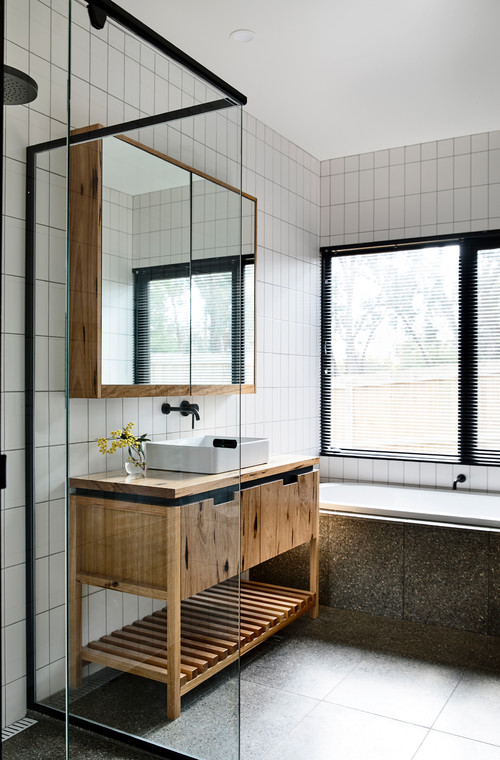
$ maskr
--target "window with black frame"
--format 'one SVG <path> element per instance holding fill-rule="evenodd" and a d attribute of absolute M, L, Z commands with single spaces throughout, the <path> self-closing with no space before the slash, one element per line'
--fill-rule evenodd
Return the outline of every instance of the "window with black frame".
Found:
<path fill-rule="evenodd" d="M 183 384 L 189 376 L 191 384 L 204 385 L 216 384 L 220 385 L 243 384 L 246 377 L 253 377 L 254 351 L 253 337 L 254 307 L 254 255 L 199 259 L 184 263 L 134 269 L 135 330 L 134 355 L 135 383 Z"/>
<path fill-rule="evenodd" d="M 322 339 L 322 455 L 366 456 L 491 464 L 500 464 L 500 232 L 337 248 L 323 248 Z"/>

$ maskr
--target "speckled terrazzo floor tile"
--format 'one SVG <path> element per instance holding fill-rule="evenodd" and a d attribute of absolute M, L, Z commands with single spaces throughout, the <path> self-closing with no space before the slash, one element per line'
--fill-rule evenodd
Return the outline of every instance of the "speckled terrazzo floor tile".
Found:
<path fill-rule="evenodd" d="M 325 699 L 329 702 L 418 725 L 430 727 L 441 711 L 460 680 L 461 673 L 459 669 L 419 661 L 387 654 L 377 654 L 367 653 L 361 662 L 332 691 Z"/>
<path fill-rule="evenodd" d="M 317 700 L 307 697 L 289 693 L 269 686 L 242 681 L 241 688 L 241 760 L 261 760 L 266 754 L 270 746 L 283 743 L 289 732 L 318 704 Z"/>
<path fill-rule="evenodd" d="M 76 715 L 124 731 L 133 735 L 143 734 L 164 722 L 166 710 L 166 688 L 165 684 L 127 674 L 122 674 L 117 678 L 102 686 L 97 690 L 71 703 L 71 711 Z"/>
<path fill-rule="evenodd" d="M 490 534 L 489 553 L 489 594 L 488 617 L 488 634 L 496 636 L 500 636 L 500 534 Z"/>
<path fill-rule="evenodd" d="M 65 729 L 64 722 L 48 718 L 44 716 L 33 713 L 31 714 L 38 722 L 31 727 L 2 743 L 2 757 L 6 760 L 65 760 Z M 71 726 L 69 737 L 70 754 L 71 760 L 144 760 L 155 757 L 154 753 L 144 752 L 105 739 L 95 734 Z"/>
<path fill-rule="evenodd" d="M 189 705 L 183 707 L 180 717 L 174 721 L 164 721 L 163 725 L 159 725 L 153 730 L 146 733 L 145 738 L 158 744 L 188 755 L 203 758 L 203 760 L 234 760 L 238 759 L 239 733 L 239 688 L 237 679 L 233 678 L 220 684 Z"/>
<path fill-rule="evenodd" d="M 363 612 L 397 618 L 403 617 L 403 526 L 398 524 L 374 521 L 370 521 L 334 516 L 332 520 L 330 531 L 330 566 L 329 570 L 330 584 L 329 604 L 334 607 L 352 609 Z"/>
<path fill-rule="evenodd" d="M 464 674 L 456 689 L 434 725 L 436 730 L 459 735 L 463 737 L 492 744 L 500 747 L 500 675 L 468 672 Z"/>
<path fill-rule="evenodd" d="M 433 730 L 429 732 L 422 745 L 415 755 L 414 760 L 500 760 L 500 747 L 496 747 L 492 745 L 442 733 Z"/>
<path fill-rule="evenodd" d="M 488 534 L 476 531 L 413 526 L 406 526 L 405 539 L 404 614 L 405 619 L 434 625 L 471 631 L 486 634 L 488 614 Z"/>
<path fill-rule="evenodd" d="M 272 760 L 276 758 L 291 760 L 376 760 L 411 760 L 427 732 L 425 728 L 327 703 L 322 701 L 289 733 L 285 740 L 273 746 L 263 758 L 252 758 L 252 760 Z"/>
<path fill-rule="evenodd" d="M 290 640 L 246 664 L 243 660 L 241 674 L 242 682 L 252 682 L 256 684 L 271 684 L 277 689 L 318 699 L 322 699 L 344 678 L 351 672 L 364 656 L 363 651 L 352 647 L 340 645 L 318 639 L 310 639 L 305 641 Z"/>
<path fill-rule="evenodd" d="M 500 638 L 470 632 L 448 629 L 405 620 L 394 620 L 384 617 L 321 606 L 318 620 L 301 619 L 296 625 L 303 624 L 299 634 L 302 639 L 319 638 L 362 648 L 367 651 L 387 652 L 409 657 L 415 657 L 423 661 L 487 670 L 496 672 L 500 672 Z"/>

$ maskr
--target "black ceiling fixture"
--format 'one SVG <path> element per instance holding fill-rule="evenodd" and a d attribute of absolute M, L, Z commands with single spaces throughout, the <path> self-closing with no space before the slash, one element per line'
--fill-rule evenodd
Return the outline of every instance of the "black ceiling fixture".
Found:
<path fill-rule="evenodd" d="M 88 2 L 88 12 L 90 20 L 91 25 L 95 28 L 99 30 L 103 28 L 107 20 L 107 13 L 103 9 L 96 7 L 92 2 Z"/>

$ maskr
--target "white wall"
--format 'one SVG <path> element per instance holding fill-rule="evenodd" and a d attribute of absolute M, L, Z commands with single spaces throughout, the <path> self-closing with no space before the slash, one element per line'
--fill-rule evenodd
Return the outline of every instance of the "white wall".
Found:
<path fill-rule="evenodd" d="M 321 162 L 321 246 L 359 243 L 493 229 L 500 229 L 500 130 L 334 159 Z M 466 474 L 468 480 L 460 486 L 461 490 L 500 491 L 500 468 L 334 457 L 321 457 L 321 476 L 323 480 L 337 479 L 341 480 L 439 487 L 450 487 L 458 472 Z"/>
<path fill-rule="evenodd" d="M 269 436 L 272 451 L 317 454 L 319 393 L 318 388 L 319 301 L 319 162 L 245 112 L 243 126 L 243 189 L 258 198 L 257 309 L 257 395 L 242 398 L 242 434 Z M 29 73 L 39 82 L 39 96 L 31 105 L 7 108 L 4 146 L 5 172 L 3 304 L 2 445 L 8 456 L 8 488 L 2 495 L 3 726 L 26 714 L 25 648 L 24 341 L 24 200 L 25 146 L 64 136 L 66 119 L 67 0 L 6 0 L 6 62 Z M 52 194 L 47 196 L 46 218 L 37 240 L 38 273 L 36 431 L 37 621 L 37 680 L 41 696 L 54 692 L 64 684 L 64 593 L 63 584 L 65 408 L 64 397 L 64 293 L 65 271 L 64 196 L 64 162 L 58 161 L 52 179 Z M 86 12 L 74 2 L 72 104 L 71 126 L 79 127 L 98 122 L 108 124 L 178 107 L 206 97 L 205 88 L 158 55 L 109 23 L 103 31 L 90 33 Z M 104 470 L 104 461 L 95 444 L 95 438 L 133 419 L 137 430 L 161 438 L 191 433 L 190 419 L 160 413 L 161 399 L 71 400 L 69 448 L 71 475 Z M 153 129 L 155 148 L 233 185 L 238 185 L 238 126 L 235 112 L 198 117 L 193 123 Z M 195 398 L 202 417 L 195 430 L 236 434 L 240 411 L 238 396 Z M 96 623 L 96 635 L 126 614 L 111 592 L 90 594 L 83 613 Z M 127 617 L 143 613 L 142 601 L 125 602 Z M 107 457 L 108 470 L 122 466 L 119 456 Z"/>

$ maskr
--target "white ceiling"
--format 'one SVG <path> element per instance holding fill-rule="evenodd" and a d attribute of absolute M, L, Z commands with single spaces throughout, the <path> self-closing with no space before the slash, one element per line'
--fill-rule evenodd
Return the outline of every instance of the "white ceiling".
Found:
<path fill-rule="evenodd" d="M 244 0 L 118 0 L 119 4 L 248 97 L 247 111 L 321 160 L 334 157 L 492 130 L 500 129 L 500 0 Z M 250 27 L 257 35 L 251 43 L 237 43 L 229 38 L 231 30 Z"/>

